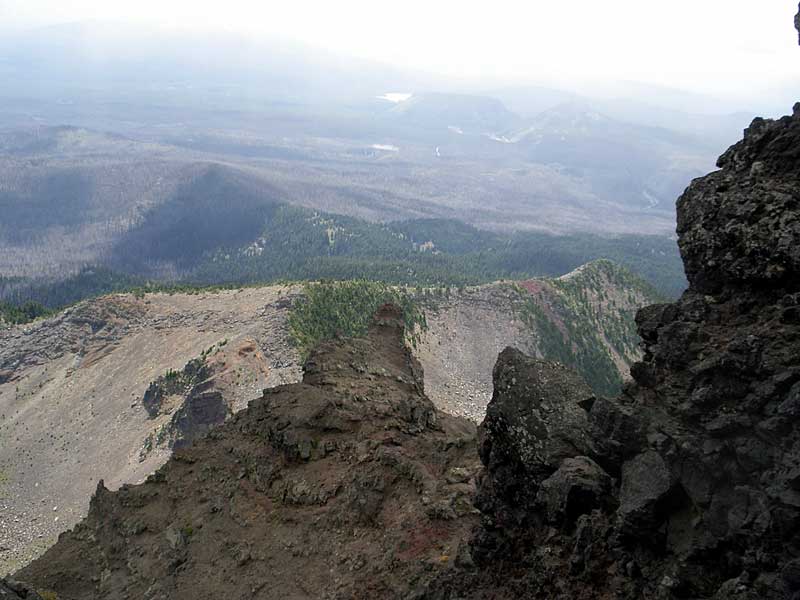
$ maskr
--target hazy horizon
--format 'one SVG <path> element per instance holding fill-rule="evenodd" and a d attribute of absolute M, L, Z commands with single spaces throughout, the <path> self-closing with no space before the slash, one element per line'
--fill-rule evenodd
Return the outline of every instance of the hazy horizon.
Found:
<path fill-rule="evenodd" d="M 98 263 L 152 277 L 192 277 L 201 272 L 218 273 L 213 257 L 224 247 L 249 247 L 260 233 L 251 228 L 278 204 L 345 216 L 366 224 L 434 218 L 502 236 L 521 233 L 673 236 L 675 228 L 675 201 L 689 182 L 714 168 L 718 155 L 738 139 L 755 116 L 778 117 L 790 111 L 800 84 L 795 74 L 793 15 L 775 2 L 755 20 L 742 1 L 724 6 L 717 0 L 697 6 L 680 0 L 662 14 L 628 0 L 600 5 L 581 2 L 537 7 L 498 0 L 490 9 L 450 2 L 387 4 L 343 0 L 334 7 L 302 0 L 297 5 L 248 7 L 239 0 L 230 0 L 223 8 L 208 2 L 142 0 L 134 6 L 78 0 L 67 6 L 48 0 L 0 0 L 0 149 L 0 209 L 0 275 L 48 277 Z M 287 227 L 301 234 L 308 221 L 301 218 Z M 129 258 L 142 255 L 146 262 L 131 264 Z M 183 212 L 196 203 L 206 210 Z"/>
<path fill-rule="evenodd" d="M 661 12 L 633 0 L 599 4 L 574 1 L 553 6 L 542 3 L 524 4 L 500 0 L 487 9 L 453 2 L 425 3 L 415 0 L 400 5 L 346 0 L 332 5 L 309 1 L 253 8 L 238 0 L 226 3 L 224 10 L 214 3 L 181 0 L 167 4 L 144 0 L 132 7 L 118 3 L 81 0 L 66 5 L 52 0 L 0 0 L 0 20 L 7 29 L 29 28 L 90 20 L 170 29 L 228 32 L 253 40 L 279 39 L 308 45 L 337 56 L 359 58 L 408 70 L 436 74 L 467 85 L 546 85 L 568 89 L 585 88 L 600 94 L 613 83 L 638 82 L 719 98 L 745 108 L 756 108 L 765 95 L 792 96 L 796 69 L 796 35 L 791 26 L 794 3 L 774 1 L 759 6 L 759 19 L 752 19 L 752 3 L 711 0 L 700 4 L 680 0 Z M 610 94 L 618 93 L 613 85 Z"/>

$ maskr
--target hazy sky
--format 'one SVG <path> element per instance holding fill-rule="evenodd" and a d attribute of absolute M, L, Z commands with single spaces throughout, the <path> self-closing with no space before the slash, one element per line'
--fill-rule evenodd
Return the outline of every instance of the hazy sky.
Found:
<path fill-rule="evenodd" d="M 251 2 L 240 0 L 0 0 L 0 23 L 7 26 L 28 26 L 89 19 L 112 20 L 176 27 L 226 28 L 261 35 L 277 34 L 345 54 L 454 76 L 541 81 L 592 79 L 638 80 L 709 92 L 744 95 L 753 84 L 742 82 L 756 76 L 761 87 L 799 78 L 800 52 L 791 19 L 798 6 L 795 0 L 569 0 L 290 0 Z"/>

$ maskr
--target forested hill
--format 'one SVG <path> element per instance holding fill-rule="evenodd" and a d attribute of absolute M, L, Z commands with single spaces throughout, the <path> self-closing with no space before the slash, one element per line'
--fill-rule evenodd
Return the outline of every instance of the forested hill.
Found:
<path fill-rule="evenodd" d="M 138 227 L 127 232 L 102 262 L 61 280 L 0 280 L 0 298 L 18 305 L 33 300 L 53 309 L 86 298 L 114 291 L 252 284 L 281 281 L 369 279 L 393 284 L 460 287 L 500 280 L 562 275 L 594 259 L 607 258 L 641 276 L 667 297 L 677 297 L 686 285 L 675 242 L 665 237 L 627 235 L 608 238 L 589 234 L 553 235 L 535 232 L 499 233 L 480 230 L 455 220 L 424 219 L 378 224 L 346 216 L 326 214 L 287 204 L 255 204 L 233 213 L 215 209 L 210 213 L 187 204 L 148 215 Z M 219 224 L 215 235 L 205 235 L 210 220 Z"/>
<path fill-rule="evenodd" d="M 307 279 L 343 279 L 362 278 L 413 285 L 471 285 L 503 279 L 520 279 L 536 276 L 559 276 L 597 258 L 610 259 L 639 273 L 669 295 L 677 295 L 683 288 L 684 282 L 676 247 L 670 239 L 653 236 L 625 236 L 607 238 L 591 235 L 556 236 L 538 233 L 498 234 L 480 230 L 454 220 L 431 219 L 385 224 L 374 224 L 347 217 L 314 213 L 294 207 L 280 206 L 267 217 L 262 233 L 248 245 L 235 248 L 221 248 L 202 257 L 186 278 L 198 282 L 267 281 L 284 278 Z"/>

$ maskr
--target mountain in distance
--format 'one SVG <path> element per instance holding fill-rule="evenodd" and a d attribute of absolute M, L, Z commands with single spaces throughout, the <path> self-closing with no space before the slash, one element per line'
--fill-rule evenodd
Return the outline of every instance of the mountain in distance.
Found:
<path fill-rule="evenodd" d="M 223 130 L 269 131 L 274 143 L 288 136 L 296 147 L 306 135 L 341 140 L 370 139 L 369 145 L 398 147 L 405 160 L 419 151 L 397 141 L 414 139 L 428 146 L 420 155 L 436 159 L 436 146 L 442 146 L 441 157 L 447 157 L 446 144 L 452 145 L 451 155 L 471 154 L 478 160 L 500 156 L 491 145 L 478 145 L 468 136 L 448 135 L 432 138 L 431 131 L 501 134 L 525 129 L 523 121 L 567 102 L 584 102 L 595 112 L 607 114 L 622 123 L 629 120 L 675 128 L 686 133 L 703 122 L 687 110 L 705 107 L 704 103 L 681 91 L 657 94 L 647 86 L 629 84 L 614 96 L 596 96 L 542 87 L 500 88 L 484 92 L 450 81 L 357 60 L 330 57 L 312 48 L 279 40 L 252 40 L 221 34 L 209 36 L 91 22 L 49 27 L 0 40 L 0 72 L 17 86 L 1 91 L 0 124 L 13 128 L 37 122 L 56 126 L 66 123 L 147 138 L 151 141 L 217 135 Z M 724 139 L 704 151 L 710 164 L 721 143 L 728 143 L 736 130 L 723 125 Z M 393 103 L 378 99 L 393 90 L 412 94 L 406 102 Z M 686 140 L 685 154 L 695 154 L 698 140 Z M 520 157 L 504 157 L 509 167 Z M 726 119 L 730 109 L 718 110 Z M 664 117 L 671 110 L 674 118 Z"/>
<path fill-rule="evenodd" d="M 207 147 L 204 151 L 71 127 L 44 128 L 0 133 L 1 208 L 5 217 L 0 227 L 0 272 L 6 277 L 26 277 L 34 287 L 80 274 L 86 266 L 108 268 L 128 277 L 205 284 L 296 279 L 372 277 L 397 283 L 475 284 L 502 278 L 557 275 L 596 258 L 609 258 L 636 270 L 669 296 L 679 293 L 685 284 L 673 241 L 662 236 L 567 234 L 543 231 L 508 231 L 510 222 L 542 225 L 544 210 L 527 198 L 507 196 L 502 211 L 479 204 L 482 187 L 470 186 L 456 165 L 447 177 L 440 170 L 408 180 L 418 168 L 368 155 L 337 161 L 337 173 L 327 170 L 312 150 L 298 158 L 251 137 L 241 141 L 250 151 Z M 73 294 L 55 300 L 43 289 L 28 297 L 16 294 L 15 300 L 44 300 L 52 308 L 81 299 Z M 459 187 L 457 204 L 436 204 L 447 183 L 452 194 Z M 615 212 L 602 204 L 592 204 L 595 214 L 610 224 Z M 463 222 L 492 215 L 494 232 Z M 505 171 L 501 175 L 509 181 L 536 176 Z M 562 223 L 570 202 L 562 197 L 558 209 Z M 500 179 L 486 180 L 498 192 Z M 9 286 L 2 285 L 0 295 L 9 298 Z M 486 138 L 485 143 L 506 146 Z M 426 194 L 413 192 L 427 186 Z"/>
<path fill-rule="evenodd" d="M 430 130 L 448 130 L 454 133 L 483 134 L 490 134 L 512 128 L 520 124 L 521 118 L 507 109 L 499 100 L 486 96 L 477 96 L 460 94 L 424 93 L 420 95 L 414 95 L 399 103 L 389 111 L 389 116 L 409 126 Z"/>
<path fill-rule="evenodd" d="M 517 85 L 484 89 L 478 87 L 474 93 L 481 94 L 499 99 L 507 108 L 525 120 L 534 118 L 539 114 L 553 107 L 574 102 L 583 101 L 589 102 L 588 98 L 572 91 L 539 85 Z"/>
<path fill-rule="evenodd" d="M 624 203 L 642 208 L 673 212 L 673 198 L 684 190 L 687 182 L 707 171 L 714 164 L 709 158 L 707 142 L 691 135 L 658 127 L 639 125 L 610 118 L 582 102 L 571 102 L 549 109 L 532 118 L 521 128 L 492 138 L 501 143 L 513 144 L 532 162 L 559 165 L 570 173 L 592 182 L 596 188 Z"/>
<path fill-rule="evenodd" d="M 200 177 L 212 163 L 239 187 L 264 188 L 264 199 L 379 222 L 424 218 L 458 219 L 486 230 L 510 232 L 532 230 L 563 234 L 585 232 L 609 236 L 636 233 L 672 236 L 675 227 L 672 200 L 694 177 L 707 170 L 734 130 L 727 119 L 718 127 L 701 129 L 699 122 L 631 98 L 631 104 L 542 87 L 483 91 L 469 85 L 355 60 L 326 56 L 315 49 L 276 40 L 251 40 L 218 34 L 210 36 L 88 23 L 52 27 L 0 40 L 0 72 L 18 85 L 0 91 L 2 196 L 50 225 L 43 247 L 17 248 L 0 241 L 17 272 L 41 263 L 53 241 L 75 259 L 71 271 L 110 249 L 119 234 Z M 54 200 L 51 192 L 63 185 L 76 216 L 56 224 L 67 212 L 54 205 L 49 216 L 36 211 Z M 77 194 L 91 199 L 92 225 L 88 227 Z M 602 114 L 601 120 L 576 127 L 576 119 Z M 643 126 L 650 116 L 664 127 Z M 10 224 L 0 236 L 14 236 Z M 0 264 L 3 275 L 18 275 Z M 111 225 L 106 207 L 115 207 Z M 119 187 L 112 176 L 128 182 Z M 79 240 L 92 240 L 88 249 Z"/>
<path fill-rule="evenodd" d="M 686 114 L 680 126 L 668 119 L 661 120 L 670 127 L 652 126 L 644 115 L 638 123 L 626 119 L 624 111 L 612 103 L 575 98 L 548 108 L 526 118 L 510 112 L 502 103 L 488 96 L 461 96 L 449 94 L 426 94 L 401 101 L 387 113 L 392 116 L 399 115 L 407 129 L 396 133 L 400 139 L 429 139 L 436 147 L 436 155 L 451 158 L 480 157 L 498 164 L 533 164 L 557 168 L 561 174 L 586 183 L 601 197 L 640 210 L 673 213 L 673 199 L 682 192 L 687 183 L 712 167 L 717 150 L 739 135 L 742 125 L 741 115 L 720 116 L 716 121 Z M 618 118 L 607 116 L 602 110 L 607 107 L 617 110 Z M 657 109 L 647 110 L 638 105 L 643 115 L 655 113 Z M 695 122 L 706 123 L 705 130 L 695 126 Z"/>
<path fill-rule="evenodd" d="M 539 86 L 522 86 L 494 89 L 485 93 L 501 100 L 511 110 L 527 119 L 533 119 L 543 112 L 563 105 L 577 105 L 624 123 L 667 129 L 694 137 L 698 143 L 710 145 L 716 151 L 731 144 L 741 136 L 741 132 L 750 122 L 754 113 L 746 103 L 726 103 L 722 99 L 694 94 L 675 89 L 633 82 L 622 82 L 603 89 L 586 88 L 573 91 L 562 90 Z M 786 103 L 776 101 L 767 112 L 781 114 Z"/>

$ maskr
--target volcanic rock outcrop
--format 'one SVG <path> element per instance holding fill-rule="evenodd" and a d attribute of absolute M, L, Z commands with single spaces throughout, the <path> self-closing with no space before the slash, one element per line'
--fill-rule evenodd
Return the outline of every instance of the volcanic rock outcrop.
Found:
<path fill-rule="evenodd" d="M 472 500 L 478 464 L 474 424 L 437 411 L 422 390 L 422 369 L 405 346 L 401 312 L 392 306 L 379 311 L 367 338 L 324 343 L 308 357 L 302 382 L 266 390 L 263 396 L 192 446 L 176 449 L 173 458 L 143 484 L 110 492 L 100 482 L 84 522 L 60 536 L 59 542 L 42 557 L 18 573 L 18 579 L 61 600 L 93 599 L 300 598 L 365 598 L 406 597 L 468 552 L 466 542 L 477 520 Z"/>

